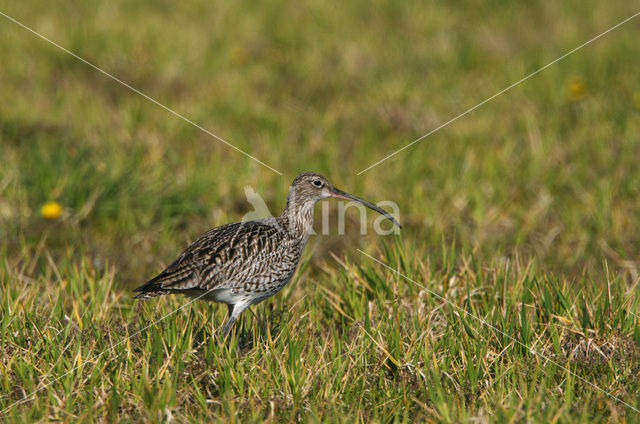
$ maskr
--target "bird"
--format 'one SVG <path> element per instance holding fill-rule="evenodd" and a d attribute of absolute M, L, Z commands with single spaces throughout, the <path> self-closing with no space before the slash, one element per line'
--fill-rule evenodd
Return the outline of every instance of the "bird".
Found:
<path fill-rule="evenodd" d="M 226 337 L 242 312 L 249 307 L 265 300 L 279 292 L 290 280 L 294 274 L 312 230 L 315 202 L 330 197 L 357 202 L 383 215 L 401 229 L 400 225 L 389 213 L 372 203 L 336 188 L 324 176 L 313 172 L 303 172 L 294 179 L 290 187 L 285 208 L 279 217 L 226 224 L 212 229 L 199 236 L 178 258 L 155 277 L 133 291 L 141 293 L 134 297 L 143 300 L 166 294 L 184 294 L 191 297 L 227 304 L 228 317 L 221 334 Z"/>

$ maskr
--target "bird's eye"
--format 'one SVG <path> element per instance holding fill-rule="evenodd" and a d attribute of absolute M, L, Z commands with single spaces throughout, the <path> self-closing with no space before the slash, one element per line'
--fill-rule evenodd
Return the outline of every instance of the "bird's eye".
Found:
<path fill-rule="evenodd" d="M 317 187 L 322 187 L 323 185 L 322 181 L 318 180 L 314 180 L 312 184 Z"/>

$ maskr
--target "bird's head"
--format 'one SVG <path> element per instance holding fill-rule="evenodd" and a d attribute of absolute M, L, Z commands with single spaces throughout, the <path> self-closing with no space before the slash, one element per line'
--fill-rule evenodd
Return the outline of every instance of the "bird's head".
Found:
<path fill-rule="evenodd" d="M 287 209 L 302 210 L 313 206 L 317 201 L 331 197 L 343 199 L 357 202 L 381 214 L 390 220 L 401 229 L 400 224 L 388 213 L 374 204 L 368 201 L 348 193 L 336 188 L 323 176 L 317 173 L 311 172 L 305 172 L 298 175 L 294 180 L 290 188 L 287 203 Z"/>

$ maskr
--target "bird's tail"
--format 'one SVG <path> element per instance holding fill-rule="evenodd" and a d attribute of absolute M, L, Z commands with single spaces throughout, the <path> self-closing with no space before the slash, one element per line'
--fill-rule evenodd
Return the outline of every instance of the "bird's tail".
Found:
<path fill-rule="evenodd" d="M 147 292 L 144 292 L 139 294 L 134 297 L 136 299 L 145 300 L 158 296 L 167 294 L 171 293 L 168 291 L 151 291 Z"/>
<path fill-rule="evenodd" d="M 142 292 L 134 297 L 137 299 L 144 300 L 149 299 L 154 297 L 171 293 L 171 291 L 163 288 L 159 282 L 157 282 L 157 277 L 137 288 L 132 291 L 137 292 Z"/>

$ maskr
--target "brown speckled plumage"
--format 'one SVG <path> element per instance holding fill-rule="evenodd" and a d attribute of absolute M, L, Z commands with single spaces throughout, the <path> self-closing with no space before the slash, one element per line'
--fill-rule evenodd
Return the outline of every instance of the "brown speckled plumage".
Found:
<path fill-rule="evenodd" d="M 285 209 L 280 217 L 261 220 L 228 224 L 210 230 L 202 235 L 183 252 L 180 257 L 157 276 L 135 290 L 141 292 L 136 298 L 145 299 L 165 294 L 179 293 L 228 304 L 229 318 L 222 332 L 226 335 L 241 312 L 251 305 L 262 301 L 278 292 L 292 278 L 312 228 L 315 201 L 331 196 L 356 200 L 382 213 L 397 224 L 390 215 L 370 203 L 336 189 L 321 175 L 314 173 L 304 173 L 295 178 L 291 186 Z"/>

